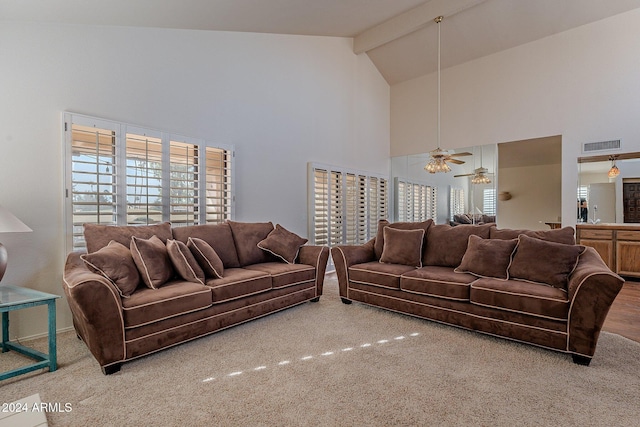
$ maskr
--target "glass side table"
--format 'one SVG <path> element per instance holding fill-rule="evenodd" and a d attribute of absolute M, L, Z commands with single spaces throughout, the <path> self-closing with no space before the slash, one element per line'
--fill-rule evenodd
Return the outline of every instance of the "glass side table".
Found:
<path fill-rule="evenodd" d="M 0 373 L 0 381 L 6 379 L 39 369 L 48 367 L 50 372 L 56 371 L 57 367 L 56 326 L 56 309 L 55 300 L 60 296 L 22 287 L 7 285 L 0 285 L 0 310 L 2 317 L 2 342 L 1 347 L 3 353 L 12 350 L 20 353 L 37 361 L 36 363 L 12 370 Z M 49 350 L 48 354 L 45 354 L 17 343 L 9 340 L 9 312 L 12 311 L 46 304 L 48 307 L 48 330 Z"/>

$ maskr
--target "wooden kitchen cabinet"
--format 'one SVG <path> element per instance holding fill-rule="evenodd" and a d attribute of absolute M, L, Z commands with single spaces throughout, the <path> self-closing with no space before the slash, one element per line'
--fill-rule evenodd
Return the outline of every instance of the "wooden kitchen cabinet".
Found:
<path fill-rule="evenodd" d="M 640 226 L 636 225 L 620 224 L 578 224 L 576 227 L 576 241 L 580 244 L 593 247 L 600 255 L 611 270 L 623 276 L 640 277 Z"/>

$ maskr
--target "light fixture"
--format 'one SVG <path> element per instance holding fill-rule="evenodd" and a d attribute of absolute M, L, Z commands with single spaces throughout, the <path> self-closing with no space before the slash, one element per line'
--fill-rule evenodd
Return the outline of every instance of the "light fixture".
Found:
<path fill-rule="evenodd" d="M 0 205 L 0 233 L 23 232 L 30 232 L 33 230 L 27 226 L 6 209 Z M 0 281 L 1 281 L 6 270 L 8 257 L 6 249 L 0 242 Z"/>
<path fill-rule="evenodd" d="M 440 149 L 441 125 L 440 126 L 441 118 L 441 59 L 440 61 L 441 53 L 441 36 L 440 25 L 443 19 L 443 16 L 439 16 L 434 19 L 438 27 L 438 45 L 437 68 L 437 148 L 435 151 L 438 155 L 431 154 L 431 159 L 425 167 L 425 170 L 430 173 L 447 172 L 451 171 L 451 168 L 447 165 L 444 157 L 445 153 L 444 152 L 440 155 L 443 150 Z"/>
<path fill-rule="evenodd" d="M 613 161 L 612 162 L 612 166 L 608 172 L 608 176 L 609 178 L 613 178 L 617 177 L 620 173 L 620 171 L 616 165 L 616 163 L 615 165 L 616 156 L 610 156 L 609 160 Z"/>
<path fill-rule="evenodd" d="M 472 178 L 471 181 L 472 184 L 487 184 L 491 183 L 491 181 L 484 171 L 480 170 L 480 171 L 476 172 Z"/>

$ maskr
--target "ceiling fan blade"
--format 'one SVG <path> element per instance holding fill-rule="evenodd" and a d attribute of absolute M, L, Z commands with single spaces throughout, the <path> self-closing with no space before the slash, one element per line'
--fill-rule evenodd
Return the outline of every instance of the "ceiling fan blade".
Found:
<path fill-rule="evenodd" d="M 465 163 L 464 161 L 452 158 L 449 158 L 445 160 L 448 162 L 449 162 L 460 165 Z"/>
<path fill-rule="evenodd" d="M 454 156 L 468 156 L 473 155 L 472 153 L 468 152 L 463 152 L 459 153 L 456 153 L 448 154 L 453 157 Z"/>
<path fill-rule="evenodd" d="M 475 174 L 471 173 L 469 174 L 464 174 L 458 175 L 454 175 L 454 177 L 461 177 L 472 176 Z"/>

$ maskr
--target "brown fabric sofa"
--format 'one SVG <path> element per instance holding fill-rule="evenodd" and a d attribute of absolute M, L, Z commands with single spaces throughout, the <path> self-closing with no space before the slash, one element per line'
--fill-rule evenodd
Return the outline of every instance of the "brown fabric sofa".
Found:
<path fill-rule="evenodd" d="M 230 221 L 222 224 L 171 228 L 169 223 L 146 226 L 113 226 L 85 225 L 86 253 L 73 252 L 68 255 L 63 276 L 63 286 L 72 314 L 75 329 L 106 374 L 119 371 L 122 363 L 207 334 L 308 301 L 318 301 L 323 289 L 324 274 L 329 254 L 328 247 L 304 245 L 306 241 L 278 225 L 275 229 L 272 223 L 243 223 Z"/>
<path fill-rule="evenodd" d="M 342 301 L 347 304 L 356 301 L 411 315 L 571 354 L 575 363 L 588 365 L 593 357 L 601 328 L 610 307 L 625 280 L 609 270 L 595 250 L 575 244 L 573 227 L 542 231 L 496 229 L 495 224 L 479 225 L 436 225 L 430 220 L 420 223 L 396 223 L 380 222 L 377 237 L 363 245 L 335 246 L 331 251 L 336 270 Z"/>

